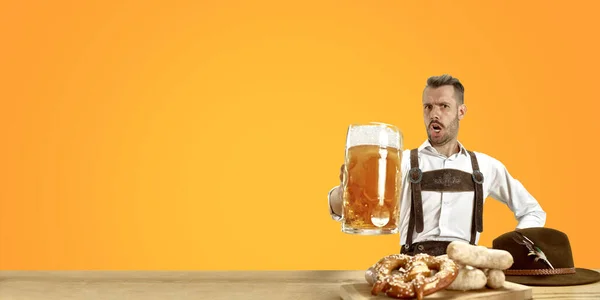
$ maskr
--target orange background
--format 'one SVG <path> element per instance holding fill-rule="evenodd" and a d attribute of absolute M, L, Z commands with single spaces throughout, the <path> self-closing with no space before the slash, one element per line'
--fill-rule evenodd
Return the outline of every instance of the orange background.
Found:
<path fill-rule="evenodd" d="M 79 1 L 13 1 L 0 4 L 0 89 L 2 105 L 0 112 L 0 184 L 0 269 L 365 269 L 382 256 L 399 251 L 398 236 L 359 236 L 343 234 L 328 214 L 326 194 L 336 183 L 343 158 L 346 128 L 349 123 L 372 121 L 389 122 L 403 129 L 406 149 L 419 146 L 426 137 L 421 112 L 421 93 L 427 77 L 450 72 L 465 84 L 467 112 L 459 137 L 467 148 L 489 154 L 502 161 L 541 203 L 548 214 L 547 225 L 569 234 L 576 265 L 600 269 L 600 258 L 594 245 L 598 218 L 596 140 L 598 136 L 598 69 L 598 4 L 503 1 L 486 2 L 398 1 L 272 2 L 195 1 L 185 2 L 102 1 L 92 4 Z M 488 198 L 481 244 L 489 247 L 493 238 L 514 228 L 516 222 L 506 206 Z"/>

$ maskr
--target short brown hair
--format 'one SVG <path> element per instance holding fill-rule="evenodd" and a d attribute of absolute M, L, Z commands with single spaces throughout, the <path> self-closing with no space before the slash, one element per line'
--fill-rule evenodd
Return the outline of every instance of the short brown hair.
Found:
<path fill-rule="evenodd" d="M 447 74 L 437 76 L 432 76 L 427 79 L 427 83 L 426 87 L 437 88 L 443 86 L 449 85 L 453 86 L 457 102 L 459 105 L 464 104 L 464 87 L 458 78 L 453 77 Z"/>

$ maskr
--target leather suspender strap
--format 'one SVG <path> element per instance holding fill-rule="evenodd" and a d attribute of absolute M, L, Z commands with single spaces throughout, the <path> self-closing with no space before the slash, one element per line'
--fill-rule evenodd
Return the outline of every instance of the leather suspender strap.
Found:
<path fill-rule="evenodd" d="M 473 171 L 472 176 L 474 183 L 474 198 L 473 213 L 471 235 L 471 239 L 470 243 L 475 245 L 476 232 L 482 233 L 483 229 L 483 190 L 482 185 L 484 178 L 482 173 L 479 169 L 477 159 L 475 155 L 472 151 L 468 151 L 471 159 L 472 167 Z"/>
<path fill-rule="evenodd" d="M 418 161 L 418 149 L 411 149 L 410 156 L 411 168 L 408 175 L 409 179 L 411 183 L 411 211 L 408 228 L 407 239 L 405 246 L 409 248 L 412 243 L 412 237 L 415 226 L 417 232 L 423 232 L 423 214 L 422 207 L 421 188 L 422 172 L 419 168 Z"/>
<path fill-rule="evenodd" d="M 414 201 L 414 199 L 411 204 L 411 211 L 409 217 L 409 225 L 408 223 L 407 237 L 404 246 L 407 250 L 411 247 L 412 243 L 412 240 L 413 232 L 415 224 Z"/>
<path fill-rule="evenodd" d="M 409 216 L 409 221 L 406 241 L 404 246 L 408 249 L 412 244 L 413 230 L 419 233 L 423 231 L 423 221 L 422 188 L 421 182 L 423 178 L 423 173 L 418 164 L 418 149 L 412 149 L 410 153 L 410 160 L 411 168 L 408 175 L 409 182 L 411 183 L 411 212 Z M 475 245 L 477 232 L 481 233 L 483 230 L 483 189 L 482 185 L 484 178 L 482 173 L 479 169 L 478 161 L 475 155 L 472 151 L 468 151 L 471 161 L 473 172 L 471 176 L 473 183 L 474 197 L 471 236 L 470 243 Z M 467 189 L 467 187 L 459 187 L 462 189 Z M 461 176 L 463 173 L 455 173 Z M 433 174 L 433 171 L 427 174 Z"/>

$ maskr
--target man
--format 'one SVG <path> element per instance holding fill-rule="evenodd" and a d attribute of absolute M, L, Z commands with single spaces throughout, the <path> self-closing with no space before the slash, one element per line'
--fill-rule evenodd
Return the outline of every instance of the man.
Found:
<path fill-rule="evenodd" d="M 518 223 L 517 228 L 541 227 L 545 226 L 546 214 L 538 202 L 519 181 L 512 177 L 501 162 L 486 154 L 467 150 L 458 140 L 459 123 L 465 116 L 467 109 L 464 103 L 464 88 L 458 79 L 448 75 L 429 77 L 422 96 L 423 116 L 428 138 L 421 146 L 416 149 L 402 151 L 402 183 L 400 221 L 400 237 L 401 253 L 412 255 L 419 253 L 434 255 L 445 255 L 447 245 L 452 241 L 463 241 L 476 245 L 483 230 L 483 201 L 489 196 L 507 205 L 513 213 Z M 342 184 L 329 191 L 328 199 L 332 218 L 337 221 L 341 220 L 342 208 Z"/>

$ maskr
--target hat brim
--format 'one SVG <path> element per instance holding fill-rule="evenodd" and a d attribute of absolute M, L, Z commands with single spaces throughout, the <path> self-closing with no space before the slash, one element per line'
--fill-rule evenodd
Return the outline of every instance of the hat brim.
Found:
<path fill-rule="evenodd" d="M 505 280 L 515 283 L 532 286 L 562 286 L 579 285 L 588 284 L 600 281 L 600 273 L 596 271 L 583 268 L 575 268 L 576 273 L 572 274 L 552 275 L 536 275 L 532 276 L 512 275 L 506 275 Z"/>

